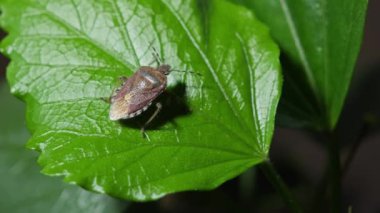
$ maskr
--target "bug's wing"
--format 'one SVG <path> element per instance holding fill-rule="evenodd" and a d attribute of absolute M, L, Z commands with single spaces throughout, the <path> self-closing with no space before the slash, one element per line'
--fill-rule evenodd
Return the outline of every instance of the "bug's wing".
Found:
<path fill-rule="evenodd" d="M 163 91 L 165 89 L 165 85 L 161 85 L 161 86 L 150 89 L 145 89 L 141 91 L 137 94 L 133 95 L 128 102 L 129 102 L 129 113 L 134 113 L 137 111 L 142 110 L 140 109 L 146 110 L 153 100 L 157 98 Z"/>
<path fill-rule="evenodd" d="M 151 102 L 160 94 L 161 94 L 165 87 L 165 84 L 158 87 L 153 87 L 149 86 L 143 87 L 135 85 L 133 86 L 129 86 L 129 88 L 121 91 L 111 99 L 110 119 L 115 120 L 124 119 L 132 117 L 139 111 L 139 113 L 147 109 Z"/>
<path fill-rule="evenodd" d="M 122 119 L 126 117 L 128 117 L 129 113 L 130 113 L 129 110 L 128 102 L 124 101 L 122 97 L 117 94 L 111 98 L 111 106 L 109 116 L 111 121 L 112 120 L 117 120 Z"/>

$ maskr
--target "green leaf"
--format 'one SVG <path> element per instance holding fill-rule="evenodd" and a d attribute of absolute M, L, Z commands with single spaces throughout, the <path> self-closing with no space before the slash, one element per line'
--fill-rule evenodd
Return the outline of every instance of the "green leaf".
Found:
<path fill-rule="evenodd" d="M 0 80 L 0 97 L 1 101 L 0 110 L 0 116 L 2 119 L 0 123 L 0 191 L 0 212 L 78 212 L 82 213 L 87 212 L 91 213 L 96 212 L 120 212 L 122 205 L 116 200 L 109 197 L 88 192 L 77 187 L 63 183 L 58 178 L 49 178 L 39 173 L 39 168 L 35 163 L 36 154 L 25 150 L 24 145 L 29 135 L 24 125 L 24 108 L 22 103 L 11 96 L 6 86 Z"/>
<path fill-rule="evenodd" d="M 308 126 L 317 129 L 333 129 L 338 121 L 350 83 L 355 64 L 360 48 L 366 11 L 368 0 L 317 0 L 313 1 L 305 0 L 257 0 L 253 1 L 243 0 L 236 0 L 249 6 L 256 12 L 258 17 L 270 27 L 271 33 L 280 46 L 284 54 L 284 92 L 279 109 L 280 120 L 288 125 L 297 126 Z"/>
<path fill-rule="evenodd" d="M 280 93 L 281 80 L 278 56 L 280 51 L 270 38 L 267 28 L 260 23 L 250 11 L 226 1 L 112 0 L 107 1 L 73 0 L 15 1 L 10 0 L 2 2 L 3 14 L 1 24 L 10 34 L 2 43 L 2 50 L 13 60 L 8 68 L 8 77 L 13 93 L 27 102 L 27 123 L 33 135 L 27 146 L 41 152 L 39 160 L 45 174 L 65 176 L 65 180 L 91 190 L 133 200 L 147 200 L 156 199 L 168 193 L 187 190 L 211 189 L 267 158 L 274 125 L 274 116 Z M 110 96 L 120 76 L 130 76 L 140 65 L 148 65 L 152 60 L 152 46 L 156 49 L 162 58 L 175 69 L 199 72 L 201 76 L 185 72 L 172 72 L 168 77 L 169 92 L 162 96 L 163 111 L 148 130 L 146 139 L 141 137 L 140 126 L 152 112 L 146 111 L 141 119 L 122 122 L 111 122 L 108 117 L 109 105 L 100 98 Z"/>

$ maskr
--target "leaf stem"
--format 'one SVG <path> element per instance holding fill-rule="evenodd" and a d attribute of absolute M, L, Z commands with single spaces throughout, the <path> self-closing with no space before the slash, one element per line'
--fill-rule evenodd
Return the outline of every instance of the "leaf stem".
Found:
<path fill-rule="evenodd" d="M 249 206 L 247 205 L 253 201 L 251 200 L 254 196 L 254 191 L 256 187 L 255 188 L 256 180 L 257 168 L 255 167 L 249 168 L 246 172 L 239 176 L 239 190 L 240 198 L 243 204 L 247 206 Z"/>
<path fill-rule="evenodd" d="M 269 159 L 267 159 L 267 160 L 260 164 L 260 168 L 274 187 L 282 197 L 285 202 L 291 211 L 291 212 L 298 213 L 302 212 L 302 210 L 299 204 L 295 199 L 294 196 L 288 187 L 284 182 L 281 177 L 275 169 L 273 165 Z"/>
<path fill-rule="evenodd" d="M 359 134 L 358 136 L 351 147 L 347 156 L 347 157 L 343 163 L 342 168 L 342 177 L 343 179 L 348 170 L 351 163 L 355 156 L 357 152 L 357 151 L 362 143 L 363 139 L 365 138 L 368 133 L 369 129 L 369 125 L 370 126 L 368 122 L 364 122 L 359 132 Z"/>
<path fill-rule="evenodd" d="M 326 140 L 328 152 L 328 156 L 329 162 L 328 160 L 329 181 L 329 185 L 331 196 L 330 202 L 331 212 L 336 213 L 342 212 L 341 211 L 341 175 L 340 156 L 338 140 L 337 141 L 335 132 L 330 132 L 332 133 L 328 133 L 328 140 Z"/>

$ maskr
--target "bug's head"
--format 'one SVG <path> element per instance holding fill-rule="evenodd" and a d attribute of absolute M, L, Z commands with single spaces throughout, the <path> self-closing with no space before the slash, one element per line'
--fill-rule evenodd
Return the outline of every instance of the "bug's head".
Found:
<path fill-rule="evenodd" d="M 164 65 L 160 65 L 158 68 L 158 71 L 164 74 L 164 75 L 168 75 L 170 72 L 171 67 L 169 65 L 163 64 Z"/>

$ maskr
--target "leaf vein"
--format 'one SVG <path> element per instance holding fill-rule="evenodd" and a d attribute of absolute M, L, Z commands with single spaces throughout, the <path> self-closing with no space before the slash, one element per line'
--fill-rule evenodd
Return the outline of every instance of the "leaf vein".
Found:
<path fill-rule="evenodd" d="M 261 133 L 261 125 L 257 122 L 259 122 L 259 118 L 257 110 L 257 104 L 256 99 L 257 101 L 256 94 L 256 88 L 254 84 L 254 77 L 253 75 L 258 65 L 263 57 L 263 54 L 261 54 L 257 62 L 254 67 L 251 66 L 250 61 L 248 57 L 248 52 L 241 37 L 237 32 L 236 35 L 237 38 L 240 42 L 243 52 L 249 74 L 250 94 L 250 98 L 252 114 L 252 119 L 254 123 L 256 131 L 260 139 L 257 143 L 262 144 L 263 140 L 263 137 Z"/>
<path fill-rule="evenodd" d="M 190 149 L 210 150 L 216 152 L 223 152 L 232 154 L 240 156 L 249 156 L 250 159 L 252 157 L 246 153 L 241 152 L 236 150 L 231 150 L 225 149 L 218 147 L 209 147 L 192 144 L 187 144 L 183 143 L 179 144 L 163 144 L 155 143 L 154 147 L 150 144 L 146 145 L 139 145 L 127 150 L 118 151 L 118 152 L 109 153 L 101 154 L 94 156 L 88 156 L 80 158 L 76 158 L 71 160 L 65 160 L 64 164 L 70 163 L 74 163 L 82 161 L 91 160 L 93 160 L 97 161 L 106 158 L 114 157 L 121 154 L 124 154 L 136 151 L 139 149 L 149 148 L 150 149 L 169 148 L 173 148 L 178 147 Z M 68 148 L 67 147 L 67 145 L 75 141 L 68 141 L 64 143 L 62 147 Z M 59 148 L 55 150 L 55 151 L 60 149 Z M 82 134 L 83 136 L 86 134 Z M 94 163 L 93 161 L 91 162 Z"/>
<path fill-rule="evenodd" d="M 129 188 L 132 188 L 137 186 L 140 187 L 154 182 L 161 181 L 165 179 L 170 178 L 181 175 L 199 170 L 205 169 L 207 168 L 214 167 L 227 163 L 237 161 L 250 161 L 253 159 L 247 158 L 234 158 L 236 159 L 231 159 L 218 162 L 207 165 L 202 166 L 195 168 L 190 169 L 175 173 L 176 174 L 170 174 L 156 179 L 150 180 L 146 182 L 140 182 L 137 184 L 128 185 Z"/>
<path fill-rule="evenodd" d="M 286 21 L 291 34 L 298 53 L 300 57 L 301 61 L 306 73 L 306 76 L 316 97 L 319 97 L 315 79 L 313 75 L 313 72 L 311 68 L 308 60 L 298 32 L 296 25 L 294 21 L 290 10 L 286 2 L 286 0 L 280 0 L 281 8 L 285 16 Z"/>
<path fill-rule="evenodd" d="M 122 39 L 126 49 L 127 51 L 129 46 L 131 50 L 132 48 L 132 53 L 137 67 L 140 67 L 140 63 L 139 58 L 137 55 L 136 50 L 134 46 L 131 38 L 129 33 L 127 29 L 127 25 L 123 20 L 123 18 L 120 10 L 118 5 L 117 4 L 116 0 L 111 0 L 111 2 L 113 9 L 114 9 L 116 17 L 115 17 L 118 23 L 118 29 L 123 28 L 120 30 L 119 31 L 124 39 Z M 133 17 L 132 14 L 131 17 Z"/>
<path fill-rule="evenodd" d="M 127 69 L 132 70 L 134 70 L 133 66 L 124 60 L 123 60 L 116 55 L 110 50 L 105 47 L 98 42 L 91 38 L 83 32 L 79 30 L 74 26 L 64 20 L 55 14 L 50 11 L 42 9 L 40 9 L 40 14 L 45 14 L 53 21 L 54 21 L 63 26 L 67 29 L 71 31 L 81 37 L 95 47 L 100 51 L 101 51 L 108 55 L 115 60 L 115 62 L 119 63 L 119 64 Z M 37 14 L 32 14 L 35 15 L 39 15 Z"/>
<path fill-rule="evenodd" d="M 246 125 L 242 124 L 241 122 L 242 120 L 234 106 L 226 91 L 225 91 L 223 86 L 220 80 L 213 67 L 209 61 L 206 55 L 196 41 L 194 37 L 191 33 L 189 29 L 176 11 L 164 0 L 160 0 L 168 9 L 173 15 L 179 23 L 189 39 L 193 45 L 200 55 L 214 79 L 214 80 L 222 94 L 224 98 L 227 102 L 232 112 L 239 122 L 241 124 L 242 128 L 246 128 Z"/>

